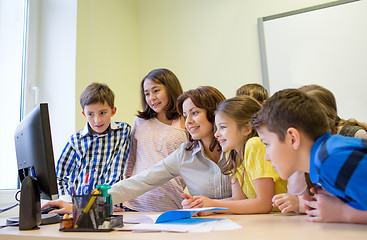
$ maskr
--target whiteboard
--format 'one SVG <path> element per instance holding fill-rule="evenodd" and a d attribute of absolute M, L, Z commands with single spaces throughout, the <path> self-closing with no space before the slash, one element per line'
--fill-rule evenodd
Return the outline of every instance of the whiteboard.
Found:
<path fill-rule="evenodd" d="M 287 88 L 296 88 L 308 84 L 317 84 L 329 89 L 334 93 L 337 103 L 339 116 L 344 119 L 355 118 L 359 121 L 367 122 L 367 0 L 359 1 L 337 1 L 331 4 L 325 4 L 305 9 L 258 19 L 259 27 L 260 48 L 262 61 L 263 84 L 271 94 L 279 90 Z"/>

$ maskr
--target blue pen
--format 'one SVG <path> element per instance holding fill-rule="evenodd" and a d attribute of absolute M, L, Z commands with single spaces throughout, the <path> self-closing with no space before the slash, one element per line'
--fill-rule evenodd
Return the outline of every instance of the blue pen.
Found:
<path fill-rule="evenodd" d="M 88 195 L 90 193 L 93 188 L 94 190 L 93 184 L 94 186 L 94 179 L 92 175 L 89 180 L 88 189 Z"/>

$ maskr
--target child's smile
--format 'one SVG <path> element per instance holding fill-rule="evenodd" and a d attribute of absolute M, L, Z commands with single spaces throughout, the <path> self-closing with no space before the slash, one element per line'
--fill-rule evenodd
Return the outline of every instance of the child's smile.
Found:
<path fill-rule="evenodd" d="M 215 122 L 217 130 L 215 133 L 215 136 L 220 144 L 222 148 L 222 150 L 226 152 L 232 150 L 236 150 L 237 152 L 241 152 L 241 148 L 242 149 L 247 138 L 247 135 L 245 135 L 243 129 L 238 127 L 236 122 L 225 114 L 221 112 L 217 112 L 215 116 Z"/>

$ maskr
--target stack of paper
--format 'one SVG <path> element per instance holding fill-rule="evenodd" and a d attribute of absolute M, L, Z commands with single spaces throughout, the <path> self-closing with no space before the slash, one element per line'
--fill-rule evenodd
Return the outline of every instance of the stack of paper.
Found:
<path fill-rule="evenodd" d="M 159 214 L 145 215 L 124 219 L 124 223 L 138 223 L 138 224 L 127 226 L 116 230 L 139 232 L 153 232 L 157 231 L 182 232 L 209 232 L 215 230 L 229 230 L 243 228 L 237 224 L 226 218 L 210 218 L 192 217 L 195 213 L 199 212 L 212 211 L 224 210 L 227 208 L 195 208 L 191 209 L 181 209 L 169 211 Z"/>

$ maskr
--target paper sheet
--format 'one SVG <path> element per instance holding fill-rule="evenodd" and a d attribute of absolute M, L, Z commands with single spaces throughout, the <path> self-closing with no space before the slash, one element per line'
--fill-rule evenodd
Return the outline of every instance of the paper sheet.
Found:
<path fill-rule="evenodd" d="M 129 226 L 125 226 L 122 228 L 117 228 L 116 230 L 124 231 L 141 232 L 206 232 L 224 230 L 231 230 L 243 228 L 241 226 L 227 218 L 221 218 L 219 219 L 217 218 L 212 221 L 207 221 L 203 223 L 195 224 L 174 224 L 168 223 L 162 224 L 142 223 Z M 209 218 L 202 218 L 205 219 L 211 219 Z"/>

